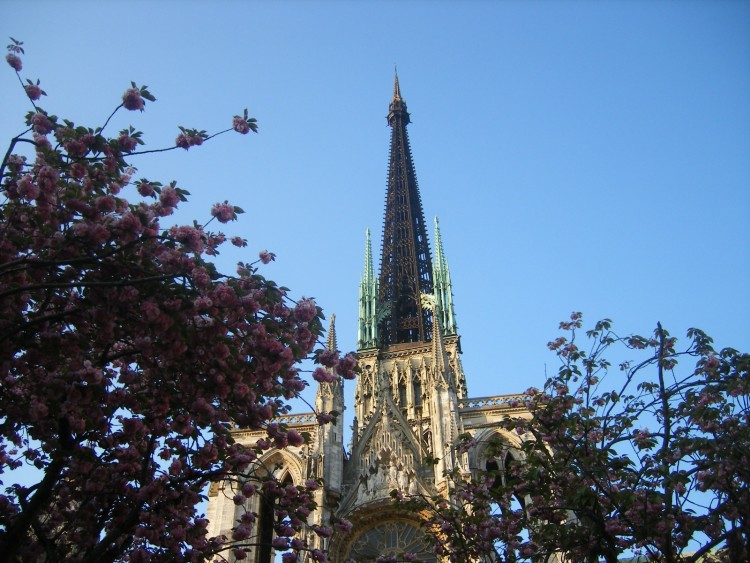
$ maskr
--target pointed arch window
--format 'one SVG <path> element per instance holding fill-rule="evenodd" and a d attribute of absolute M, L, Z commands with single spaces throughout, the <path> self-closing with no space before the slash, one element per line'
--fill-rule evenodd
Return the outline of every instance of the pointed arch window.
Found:
<path fill-rule="evenodd" d="M 272 545 L 275 524 L 280 523 L 275 517 L 276 513 L 276 502 L 263 495 L 260 501 L 258 520 L 258 547 L 256 552 L 255 563 L 273 563 L 274 559 L 274 551 Z M 293 484 L 292 476 L 287 472 L 280 481 L 280 486 L 283 487 Z"/>
<path fill-rule="evenodd" d="M 508 487 L 512 487 L 517 478 L 514 474 L 513 467 L 520 462 L 514 457 L 510 451 L 506 451 L 505 454 L 498 457 L 487 459 L 485 466 L 488 481 L 491 481 L 490 490 L 496 489 L 504 485 Z M 525 500 L 522 496 L 514 495 L 515 500 L 523 510 L 526 506 Z"/>
<path fill-rule="evenodd" d="M 422 437 L 423 446 L 424 450 L 427 455 L 432 455 L 432 436 L 431 431 L 428 429 L 423 432 Z"/>
<path fill-rule="evenodd" d="M 504 468 L 505 483 L 509 486 L 513 485 L 519 480 L 514 471 L 514 467 L 520 462 L 508 451 L 505 456 L 503 463 Z M 525 510 L 526 506 L 525 499 L 519 495 L 514 495 L 521 508 Z"/>
<path fill-rule="evenodd" d="M 405 379 L 403 376 L 400 376 L 398 384 L 398 392 L 399 404 L 404 410 L 407 405 L 407 391 Z"/>
<path fill-rule="evenodd" d="M 364 410 L 365 415 L 369 413 L 371 407 L 372 391 L 372 385 L 369 373 L 363 378 L 362 391 L 362 402 Z"/>
<path fill-rule="evenodd" d="M 422 386 L 420 377 L 416 376 L 413 381 L 413 389 L 414 403 L 415 407 L 422 407 Z"/>

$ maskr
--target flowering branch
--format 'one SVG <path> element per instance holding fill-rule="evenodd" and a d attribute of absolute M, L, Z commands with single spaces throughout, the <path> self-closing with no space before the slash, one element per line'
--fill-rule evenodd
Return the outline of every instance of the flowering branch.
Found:
<path fill-rule="evenodd" d="M 8 560 L 75 560 L 190 561 L 209 558 L 230 548 L 227 537 L 208 538 L 206 520 L 197 510 L 205 484 L 225 481 L 237 484 L 268 447 L 300 447 L 303 436 L 275 420 L 289 410 L 287 402 L 305 387 L 297 366 L 312 355 L 323 334 L 322 312 L 311 299 L 290 300 L 286 290 L 260 275 L 258 268 L 276 258 L 264 249 L 251 264 L 240 264 L 235 275 L 222 274 L 210 260 L 227 240 L 223 234 L 208 232 L 197 223 L 163 229 L 159 223 L 190 195 L 183 188 L 146 180 L 132 181 L 134 169 L 127 160 L 144 140 L 131 126 L 110 139 L 103 133 L 118 109 L 143 110 L 146 102 L 155 100 L 146 87 L 133 85 L 100 129 L 84 128 L 35 108 L 26 118 L 30 129 L 13 139 L 0 167 L 0 189 L 5 198 L 0 209 L 0 474 L 7 487 L 0 496 L 0 551 Z M 314 548 L 301 540 L 308 533 L 325 534 L 325 529 L 307 530 L 305 515 L 315 508 L 310 491 L 318 485 L 312 482 L 294 489 L 264 482 L 264 494 L 278 500 L 278 511 L 297 515 L 276 535 L 286 537 L 292 552 Z M 341 377 L 354 378 L 355 357 L 321 350 L 313 358 Z M 254 449 L 240 446 L 231 435 L 233 426 L 263 431 L 266 437 Z M 226 202 L 213 205 L 210 218 L 227 224 L 244 211 Z M 188 146 L 198 145 L 218 134 L 180 128 Z M 232 129 L 244 134 L 258 127 L 246 113 L 234 117 Z M 6 60 L 17 73 L 22 69 L 20 42 L 13 40 Z M 250 536 L 251 512 L 231 532 L 238 542 Z M 33 466 L 40 476 L 36 484 L 23 486 L 17 470 Z M 34 146 L 33 160 L 13 152 L 21 141 Z M 23 86 L 32 102 L 43 94 L 36 83 Z M 242 248 L 248 241 L 232 236 L 231 243 Z"/>
<path fill-rule="evenodd" d="M 576 335 L 583 323 L 579 312 L 560 325 L 564 334 L 548 344 L 562 361 L 557 375 L 549 378 L 542 391 L 527 390 L 527 416 L 504 419 L 500 429 L 520 435 L 520 445 L 511 443 L 500 433 L 495 444 L 478 445 L 470 436 L 459 448 L 460 453 L 480 446 L 497 469 L 472 468 L 472 479 L 467 482 L 459 471 L 449 475 L 453 485 L 450 498 L 407 498 L 434 515 L 429 520 L 436 552 L 452 561 L 499 557 L 511 561 L 542 560 L 557 554 L 575 561 L 616 563 L 626 553 L 668 562 L 696 562 L 716 548 L 726 561 L 746 561 L 750 552 L 750 440 L 750 356 L 729 348 L 716 352 L 709 337 L 697 329 L 688 330 L 689 344 L 679 351 L 676 340 L 658 324 L 653 338 L 634 336 L 622 337 L 613 332 L 607 318 L 586 333 L 592 345 L 584 352 Z M 618 346 L 646 357 L 636 362 L 622 362 L 612 374 L 606 355 Z M 696 365 L 678 375 L 679 362 L 689 357 Z"/>

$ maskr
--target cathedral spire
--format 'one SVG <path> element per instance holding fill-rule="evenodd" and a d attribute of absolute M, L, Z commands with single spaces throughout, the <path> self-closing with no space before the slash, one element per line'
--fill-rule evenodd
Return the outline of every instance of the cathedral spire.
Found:
<path fill-rule="evenodd" d="M 335 352 L 338 348 L 335 328 L 335 314 L 331 313 L 330 325 L 327 337 L 327 349 Z"/>
<path fill-rule="evenodd" d="M 319 382 L 316 394 L 316 410 L 319 412 L 326 412 L 338 408 L 335 404 L 337 400 L 343 401 L 343 390 L 341 378 L 337 377 L 333 382 Z M 333 351 L 337 351 L 337 342 L 335 326 L 335 314 L 331 314 L 330 324 L 327 336 L 326 349 Z M 327 369 L 332 372 L 331 368 Z"/>
<path fill-rule="evenodd" d="M 383 309 L 379 314 L 378 337 L 383 345 L 430 341 L 432 332 L 432 311 L 422 306 L 421 295 L 433 293 L 432 265 L 420 196 L 407 133 L 406 126 L 410 121 L 406 104 L 401 96 L 397 73 L 394 78 L 394 93 L 387 118 L 391 131 L 390 152 L 379 286 L 379 306 Z"/>
<path fill-rule="evenodd" d="M 388 123 L 392 128 L 396 119 L 403 123 L 404 126 L 410 122 L 410 118 L 407 109 L 406 104 L 401 96 L 400 87 L 397 72 L 394 72 L 394 80 L 393 97 L 389 107 L 389 113 L 387 117 Z M 407 141 L 407 151 L 408 149 L 408 139 Z"/>
<path fill-rule="evenodd" d="M 438 219 L 436 216 L 434 221 L 435 231 L 435 260 L 433 270 L 433 277 L 435 288 L 436 311 L 440 318 L 440 323 L 443 330 L 443 334 L 450 335 L 456 334 L 457 330 L 455 319 L 451 282 L 449 269 L 447 260 L 444 254 Z"/>
<path fill-rule="evenodd" d="M 373 348 L 377 346 L 377 327 L 376 308 L 378 296 L 378 282 L 374 273 L 371 243 L 370 230 L 366 229 L 365 255 L 364 272 L 360 281 L 359 296 L 359 306 L 358 349 Z"/>

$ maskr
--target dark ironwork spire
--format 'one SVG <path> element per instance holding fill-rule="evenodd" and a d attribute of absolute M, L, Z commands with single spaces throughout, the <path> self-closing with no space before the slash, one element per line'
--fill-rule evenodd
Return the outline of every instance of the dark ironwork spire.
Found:
<path fill-rule="evenodd" d="M 406 104 L 402 98 L 397 73 L 394 80 L 394 91 L 387 118 L 391 131 L 391 137 L 385 213 L 379 283 L 380 319 L 378 334 L 381 345 L 430 341 L 432 332 L 432 312 L 430 308 L 422 305 L 421 295 L 433 293 L 432 264 L 420 196 L 406 128 L 410 120 Z"/>

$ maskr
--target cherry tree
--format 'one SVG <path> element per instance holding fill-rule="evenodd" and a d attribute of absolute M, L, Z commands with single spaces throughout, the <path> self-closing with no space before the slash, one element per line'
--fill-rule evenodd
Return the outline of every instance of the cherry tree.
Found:
<path fill-rule="evenodd" d="M 651 561 L 682 562 L 717 560 L 739 562 L 750 560 L 750 355 L 728 348 L 716 351 L 710 338 L 699 330 L 691 328 L 684 348 L 658 324 L 652 337 L 616 335 L 609 320 L 599 321 L 581 342 L 582 318 L 578 312 L 560 326 L 565 333 L 548 344 L 561 360 L 560 371 L 546 382 L 543 390 L 527 390 L 528 418 L 506 418 L 501 429 L 519 434 L 522 446 L 513 446 L 499 438 L 488 444 L 477 444 L 467 435 L 460 447 L 462 452 L 484 446 L 490 459 L 500 460 L 476 471 L 473 479 L 466 479 L 457 471 L 452 475 L 453 489 L 450 498 L 413 498 L 400 501 L 429 513 L 429 525 L 436 552 L 452 561 L 577 561 L 613 563 L 626 555 L 640 555 Z M 613 370 L 608 356 L 634 354 L 638 359 L 622 362 Z"/>
<path fill-rule="evenodd" d="M 232 539 L 235 558 L 243 558 L 252 537 L 253 514 L 244 514 L 230 538 L 207 538 L 207 522 L 197 509 L 209 483 L 236 479 L 239 499 L 258 493 L 283 502 L 288 517 L 277 533 L 297 550 L 309 549 L 298 535 L 314 505 L 311 492 L 317 485 L 255 489 L 242 479 L 266 448 L 303 444 L 300 434 L 272 421 L 305 386 L 298 363 L 311 356 L 323 331 L 321 310 L 312 299 L 291 300 L 287 290 L 260 275 L 261 268 L 275 257 L 263 250 L 256 261 L 239 264 L 234 274 L 221 273 L 210 260 L 227 242 L 245 248 L 245 239 L 226 236 L 213 225 L 235 221 L 242 210 L 226 202 L 216 202 L 205 222 L 165 228 L 162 224 L 190 194 L 176 184 L 135 177 L 134 159 L 146 151 L 142 133 L 131 127 L 112 133 L 107 130 L 113 115 L 125 111 L 142 111 L 156 99 L 144 85 L 127 88 L 113 113 L 94 129 L 48 114 L 37 104 L 45 93 L 38 82 L 21 80 L 23 44 L 13 39 L 6 57 L 30 103 L 26 130 L 12 138 L 0 166 L 0 477 L 0 560 L 92 561 L 199 561 L 224 552 Z M 230 128 L 214 134 L 181 127 L 171 150 L 189 149 L 228 132 L 257 132 L 256 121 L 245 112 L 234 117 Z M 353 378 L 354 356 L 321 349 L 313 357 L 335 377 Z M 268 437 L 249 449 L 232 441 L 231 426 L 268 430 Z M 20 474 L 31 465 L 35 482 L 26 484 Z"/>

